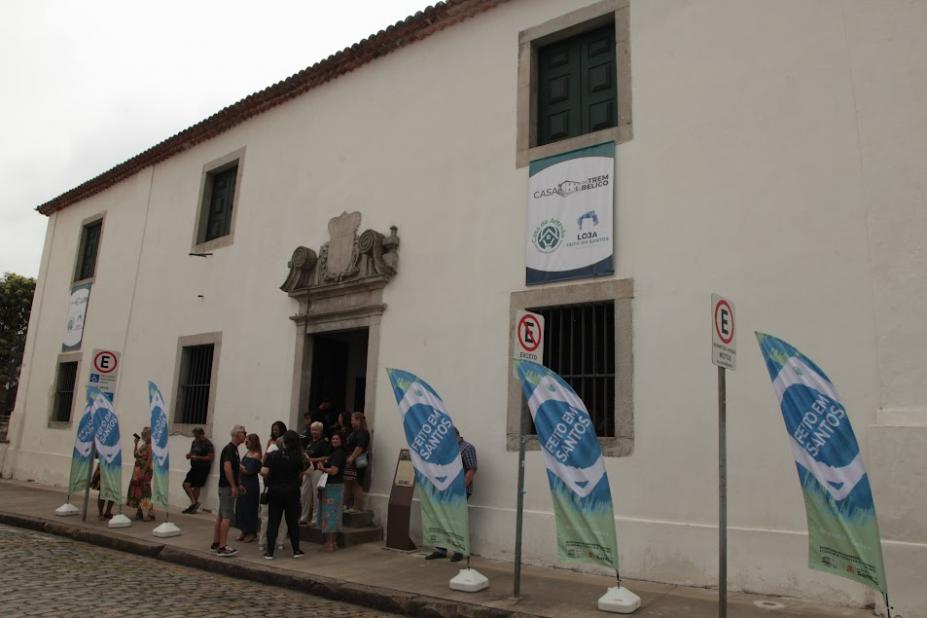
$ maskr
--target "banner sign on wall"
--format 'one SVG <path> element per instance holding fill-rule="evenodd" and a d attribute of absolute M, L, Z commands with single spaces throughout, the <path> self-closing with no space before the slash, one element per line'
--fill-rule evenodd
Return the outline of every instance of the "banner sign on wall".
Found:
<path fill-rule="evenodd" d="M 849 419 L 832 383 L 823 371 L 810 359 L 786 342 L 769 335 L 757 333 L 759 344 L 780 405 L 803 491 L 809 534 L 809 568 L 845 577 L 887 593 L 879 530 L 873 498 L 859 447 Z"/>
<path fill-rule="evenodd" d="M 562 280 L 609 275 L 614 273 L 613 257 L 614 143 L 610 142 L 530 162 L 529 170 L 526 258 L 526 285 L 532 285 Z"/>
<path fill-rule="evenodd" d="M 100 491 L 99 500 L 111 500 L 119 504 L 123 502 L 121 486 L 122 476 L 122 465 L 119 423 L 117 415 L 108 398 L 96 387 L 88 386 L 88 397 L 92 402 L 92 415 L 95 428 L 94 441 L 99 459 L 100 473 Z"/>
<path fill-rule="evenodd" d="M 77 493 L 87 487 L 92 455 L 95 430 L 92 414 L 92 402 L 89 395 L 78 425 L 72 457 L 68 490 L 69 494 Z"/>
<path fill-rule="evenodd" d="M 152 502 L 166 507 L 168 499 L 169 477 L 169 459 L 168 440 L 169 430 L 166 411 L 166 406 L 158 386 L 153 382 L 148 382 L 150 410 L 151 445 L 153 459 Z"/>
<path fill-rule="evenodd" d="M 618 570 L 618 555 L 612 499 L 603 457 L 590 416 L 583 402 L 560 376 L 542 365 L 530 361 L 515 360 L 516 367 L 537 433 L 538 440 L 545 463 L 554 506 L 559 559 L 563 561 L 599 564 Z"/>
<path fill-rule="evenodd" d="M 66 328 L 62 344 L 62 352 L 66 352 L 79 350 L 81 345 L 84 326 L 91 287 L 91 283 L 85 283 L 73 287 L 70 296 L 67 317 Z"/>
<path fill-rule="evenodd" d="M 421 505 L 423 543 L 452 550 L 467 556 L 470 554 L 467 498 L 464 477 L 464 470 L 453 424 L 442 400 L 432 387 L 412 373 L 396 369 L 386 369 L 403 419 L 403 425 L 416 477 Z"/>

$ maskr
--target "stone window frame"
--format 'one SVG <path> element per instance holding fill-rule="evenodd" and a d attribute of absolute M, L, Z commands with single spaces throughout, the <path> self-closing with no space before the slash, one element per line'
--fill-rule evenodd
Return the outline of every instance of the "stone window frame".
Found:
<path fill-rule="evenodd" d="M 102 246 L 102 240 L 105 232 L 106 222 L 106 210 L 95 214 L 82 220 L 80 226 L 80 233 L 75 253 L 74 264 L 71 287 L 94 282 L 96 278 L 100 261 L 100 254 Z M 98 222 L 102 225 L 97 245 L 96 257 L 94 265 L 94 276 L 78 279 L 78 275 L 81 263 L 83 261 L 85 248 L 84 243 L 85 236 L 84 235 L 87 227 Z"/>
<path fill-rule="evenodd" d="M 237 150 L 205 164 L 202 171 L 196 210 L 197 214 L 192 243 L 191 252 L 201 253 L 213 251 L 233 244 L 240 197 L 246 147 L 242 147 Z M 212 186 L 211 181 L 215 175 L 233 166 L 237 165 L 234 194 L 232 201 L 232 210 L 228 234 L 207 241 L 205 240 Z"/>
<path fill-rule="evenodd" d="M 56 358 L 54 375 L 49 389 L 47 419 L 47 427 L 50 429 L 70 429 L 73 425 L 75 416 L 74 411 L 75 401 L 80 400 L 79 393 L 81 389 L 82 382 L 81 378 L 82 372 L 82 351 L 73 351 L 69 352 L 59 353 Z M 72 396 L 71 409 L 68 421 L 60 421 L 54 420 L 55 412 L 55 402 L 58 384 L 59 370 L 61 364 L 75 362 L 77 363 L 75 378 L 74 396 Z"/>
<path fill-rule="evenodd" d="M 173 397 L 173 401 L 170 412 L 169 425 L 171 435 L 193 436 L 192 430 L 196 427 L 203 427 L 208 437 L 212 440 L 213 432 L 212 433 L 216 397 L 218 384 L 218 373 L 221 354 L 222 335 L 221 331 L 204 333 L 178 337 L 171 393 Z M 213 357 L 210 378 L 210 389 L 205 423 L 181 423 L 176 421 L 179 411 L 179 392 L 184 348 L 213 344 Z"/>
<path fill-rule="evenodd" d="M 630 0 L 603 0 L 594 4 L 566 14 L 519 33 L 517 101 L 516 168 L 526 167 L 531 161 L 610 141 L 620 144 L 632 140 L 632 115 L 630 43 Z M 615 32 L 617 79 L 617 125 L 612 127 L 542 145 L 537 145 L 537 54 L 538 48 L 603 26 L 614 22 Z"/>
<path fill-rule="evenodd" d="M 610 457 L 630 456 L 633 451 L 634 439 L 632 302 L 633 298 L 633 279 L 628 278 L 570 284 L 519 291 L 510 293 L 509 324 L 509 358 L 514 356 L 515 319 L 517 311 L 530 308 L 584 304 L 612 300 L 615 306 L 615 437 L 598 437 L 603 454 Z M 513 372 L 509 372 L 506 423 L 506 451 L 518 451 L 520 416 L 522 408 L 522 394 L 520 382 Z M 538 438 L 532 434 L 526 438 L 526 450 L 539 450 Z"/>

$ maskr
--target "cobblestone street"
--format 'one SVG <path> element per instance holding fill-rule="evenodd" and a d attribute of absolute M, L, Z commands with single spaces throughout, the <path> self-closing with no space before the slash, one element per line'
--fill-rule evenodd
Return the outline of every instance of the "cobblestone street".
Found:
<path fill-rule="evenodd" d="M 59 537 L 0 525 L 0 561 L 5 566 L 0 581 L 0 614 L 6 618 L 33 616 L 92 616 L 100 618 L 131 615 L 162 618 L 207 616 L 214 617 L 257 615 L 311 616 L 320 618 L 393 616 L 388 614 L 283 589 L 240 580 L 103 548 Z"/>

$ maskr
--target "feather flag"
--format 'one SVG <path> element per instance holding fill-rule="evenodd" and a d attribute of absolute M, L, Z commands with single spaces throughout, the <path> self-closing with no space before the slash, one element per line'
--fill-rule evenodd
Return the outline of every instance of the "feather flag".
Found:
<path fill-rule="evenodd" d="M 542 365 L 527 360 L 515 360 L 516 367 L 537 432 L 538 440 L 545 463 L 554 506 L 559 558 L 564 561 L 599 564 L 618 569 L 618 555 L 612 499 L 603 457 L 591 419 L 582 401 L 560 376 Z"/>
<path fill-rule="evenodd" d="M 88 393 L 88 398 L 79 421 L 73 450 L 68 490 L 70 494 L 86 489 L 92 463 L 93 444 L 95 429 L 92 414 L 92 404 Z"/>
<path fill-rule="evenodd" d="M 151 443 L 153 472 L 152 485 L 152 502 L 166 507 L 168 502 L 169 476 L 169 456 L 168 441 L 169 429 L 166 411 L 166 405 L 158 387 L 154 382 L 148 381 L 150 411 Z"/>
<path fill-rule="evenodd" d="M 387 369 L 389 377 L 400 411 L 418 486 L 421 505 L 423 543 L 452 550 L 465 555 L 470 555 L 468 512 L 463 466 L 453 423 L 440 397 L 432 387 L 414 374 L 399 369 Z"/>
<path fill-rule="evenodd" d="M 887 589 L 876 511 L 861 453 L 847 413 L 830 379 L 814 362 L 785 341 L 762 333 L 756 334 L 783 416 L 804 497 L 809 535 L 809 567 L 851 579 L 886 593 Z"/>
<path fill-rule="evenodd" d="M 95 428 L 94 441 L 99 460 L 101 478 L 100 493 L 99 499 L 123 503 L 123 499 L 121 487 L 122 473 L 122 462 L 119 423 L 117 415 L 108 398 L 96 387 L 88 386 L 88 397 L 92 402 L 92 411 L 93 423 Z"/>

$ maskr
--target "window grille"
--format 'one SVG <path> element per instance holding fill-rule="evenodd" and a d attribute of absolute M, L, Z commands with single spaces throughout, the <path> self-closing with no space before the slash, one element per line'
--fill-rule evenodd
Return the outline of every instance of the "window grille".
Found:
<path fill-rule="evenodd" d="M 182 353 L 180 386 L 178 395 L 179 399 L 177 423 L 185 424 L 205 424 L 207 420 L 211 381 L 214 348 L 212 344 L 184 347 Z"/>
<path fill-rule="evenodd" d="M 545 324 L 543 364 L 560 375 L 574 390 L 583 401 L 592 419 L 598 437 L 615 437 L 615 334 L 614 301 L 551 307 L 533 308 L 529 310 L 543 315 Z M 532 422 L 531 433 L 536 433 Z"/>
<path fill-rule="evenodd" d="M 70 422 L 71 412 L 73 401 L 73 397 L 76 381 L 78 362 L 65 362 L 59 364 L 56 385 L 53 413 L 53 421 L 60 422 Z"/>

